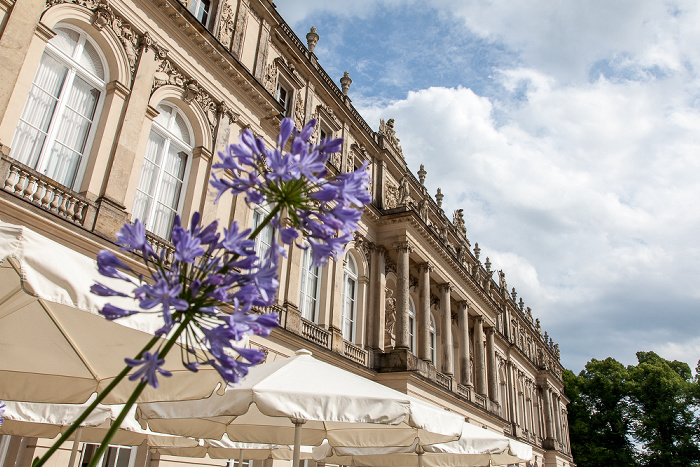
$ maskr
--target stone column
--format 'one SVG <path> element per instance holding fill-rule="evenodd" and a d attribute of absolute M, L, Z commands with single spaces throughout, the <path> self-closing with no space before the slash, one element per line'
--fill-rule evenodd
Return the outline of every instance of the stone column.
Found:
<path fill-rule="evenodd" d="M 486 372 L 484 358 L 484 343 L 483 316 L 478 315 L 475 320 L 474 351 L 475 379 L 476 379 L 476 392 L 481 395 L 486 396 L 487 394 Z"/>
<path fill-rule="evenodd" d="M 371 313 L 372 317 L 371 324 L 372 325 L 370 346 L 375 350 L 383 350 L 384 346 L 385 324 L 385 302 L 386 298 L 385 291 L 386 287 L 385 258 L 386 250 L 382 247 L 378 246 L 372 250 L 372 265 L 373 269 L 372 274 L 373 278 L 372 283 L 374 301 L 372 303 L 373 309 Z"/>
<path fill-rule="evenodd" d="M 148 109 L 156 65 L 153 47 L 143 47 L 134 78 L 132 88 L 122 121 L 121 129 L 113 150 L 112 162 L 104 188 L 98 201 L 99 206 L 94 230 L 104 235 L 108 238 L 113 238 L 115 233 L 128 218 L 124 204 L 126 193 L 133 168 L 144 120 Z"/>
<path fill-rule="evenodd" d="M 0 37 L 0 71 L 2 75 L 0 82 L 0 116 L 5 115 L 8 105 L 28 50 L 41 16 L 46 6 L 46 0 L 16 0 L 9 12 L 9 16 Z M 10 144 L 10 141 L 3 141 L 0 143 Z"/>
<path fill-rule="evenodd" d="M 486 349 L 488 366 L 487 364 L 488 386 L 489 398 L 494 404 L 499 402 L 498 393 L 497 368 L 497 362 L 495 352 L 495 327 L 488 327 L 486 330 Z"/>
<path fill-rule="evenodd" d="M 453 375 L 453 357 L 454 349 L 451 324 L 452 324 L 451 315 L 451 302 L 450 297 L 451 287 L 450 283 L 440 284 L 439 290 L 441 295 L 440 298 L 442 322 L 442 345 L 443 351 L 442 372 L 447 375 Z"/>
<path fill-rule="evenodd" d="M 561 444 L 563 440 L 562 431 L 561 427 L 562 427 L 561 413 L 560 406 L 560 400 L 558 395 L 554 395 L 553 400 L 554 417 L 556 437 L 559 443 Z"/>
<path fill-rule="evenodd" d="M 433 266 L 427 262 L 420 265 L 419 270 L 419 278 L 420 300 L 418 323 L 418 331 L 419 335 L 418 344 L 418 357 L 423 360 L 429 362 L 431 361 L 430 342 L 430 272 Z"/>
<path fill-rule="evenodd" d="M 541 388 L 544 401 L 545 429 L 545 441 L 544 446 L 548 449 L 555 449 L 555 443 L 553 437 L 554 429 L 551 408 L 552 410 L 551 398 L 549 388 L 546 384 Z"/>
<path fill-rule="evenodd" d="M 514 424 L 518 425 L 517 410 L 517 405 L 515 399 L 515 390 L 513 374 L 513 364 L 509 360 L 506 364 L 506 369 L 508 381 L 507 383 L 510 420 Z"/>
<path fill-rule="evenodd" d="M 396 323 L 395 327 L 396 331 L 396 348 L 402 348 L 406 349 L 410 348 L 409 323 L 409 257 L 412 250 L 411 246 L 408 241 L 394 243 L 394 250 L 398 253 L 397 270 L 397 301 L 396 305 L 397 311 Z"/>
<path fill-rule="evenodd" d="M 468 387 L 473 387 L 471 375 L 470 348 L 469 326 L 468 303 L 467 301 L 461 301 L 457 303 L 458 307 L 459 333 L 459 357 L 460 379 L 461 384 Z"/>

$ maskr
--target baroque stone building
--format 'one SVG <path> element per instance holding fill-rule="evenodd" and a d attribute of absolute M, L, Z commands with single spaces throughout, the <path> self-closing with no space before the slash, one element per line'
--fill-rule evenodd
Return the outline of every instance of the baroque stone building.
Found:
<path fill-rule="evenodd" d="M 445 214 L 440 189 L 433 198 L 424 187 L 427 172 L 422 165 L 416 177 L 406 164 L 392 120 L 382 121 L 376 133 L 353 107 L 349 94 L 351 79 L 347 73 L 336 82 L 324 71 L 313 51 L 320 34 L 312 27 L 304 43 L 291 31 L 270 0 L 0 0 L 0 55 L 3 78 L 0 84 L 0 221 L 24 225 L 92 257 L 102 248 L 115 249 L 114 234 L 124 222 L 141 217 L 158 249 L 170 249 L 166 236 L 175 214 L 202 213 L 204 223 L 216 218 L 253 227 L 264 213 L 264 207 L 249 209 L 241 198 L 214 203 L 207 186 L 214 154 L 248 128 L 272 145 L 282 116 L 293 117 L 299 126 L 313 117 L 320 121 L 314 138 L 344 137 L 342 151 L 330 160 L 331 173 L 350 171 L 369 161 L 373 202 L 366 208 L 361 228 L 342 259 L 321 268 L 311 267 L 307 252 L 294 246 L 280 266 L 280 290 L 274 310 L 279 314 L 281 326 L 269 339 L 254 340 L 251 345 L 265 349 L 268 360 L 290 356 L 299 348 L 310 348 L 316 357 L 463 415 L 468 421 L 532 444 L 535 454 L 530 465 L 569 466 L 572 462 L 558 348 L 506 282 L 504 271 L 492 271 L 488 257 L 482 261 L 478 244 L 469 242 L 462 210 Z M 2 439 L 0 460 L 3 465 L 28 465 L 36 439 Z M 143 456 L 124 448 L 133 465 L 177 462 L 157 455 Z M 266 248 L 266 232 L 258 241 L 258 248 Z"/>

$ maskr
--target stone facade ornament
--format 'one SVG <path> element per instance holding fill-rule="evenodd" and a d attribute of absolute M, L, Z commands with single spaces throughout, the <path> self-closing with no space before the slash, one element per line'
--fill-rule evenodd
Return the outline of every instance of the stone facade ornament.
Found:
<path fill-rule="evenodd" d="M 507 291 L 507 285 L 505 277 L 505 273 L 503 270 L 499 270 L 498 273 L 499 281 L 499 285 L 502 290 Z"/>
<path fill-rule="evenodd" d="M 514 303 L 516 301 L 517 295 L 516 289 L 513 286 L 511 293 L 511 297 Z"/>
<path fill-rule="evenodd" d="M 278 73 L 276 61 L 267 65 L 264 72 L 263 77 L 263 85 L 270 94 L 275 95 L 276 89 L 277 79 Z"/>
<path fill-rule="evenodd" d="M 396 321 L 396 298 L 394 298 L 392 289 L 387 287 L 385 290 L 385 330 L 384 343 L 385 347 L 393 347 L 395 344 L 395 338 L 394 329 Z"/>
<path fill-rule="evenodd" d="M 480 253 L 481 249 L 479 248 L 478 243 L 475 243 L 474 249 L 473 249 L 475 257 L 475 258 L 477 261 L 478 262 L 480 258 Z"/>
<path fill-rule="evenodd" d="M 427 172 L 426 172 L 423 164 L 420 165 L 420 169 L 417 173 L 419 177 L 420 184 L 423 185 L 425 184 L 425 180 L 426 178 Z"/>
<path fill-rule="evenodd" d="M 442 193 L 441 188 L 438 188 L 435 197 L 436 201 L 439 208 L 442 208 L 442 205 L 444 196 Z"/>
<path fill-rule="evenodd" d="M 542 336 L 542 330 L 540 320 L 538 317 L 535 321 L 535 328 L 539 335 Z"/>
<path fill-rule="evenodd" d="M 230 47 L 235 27 L 235 13 L 236 9 L 235 0 L 224 0 L 222 5 L 220 18 L 219 21 L 219 30 L 217 36 L 218 41 L 227 49 Z"/>
<path fill-rule="evenodd" d="M 398 188 L 392 180 L 388 179 L 384 186 L 384 209 L 391 209 L 397 207 L 399 204 L 399 199 Z"/>
<path fill-rule="evenodd" d="M 428 221 L 428 203 L 426 198 L 420 198 L 422 199 L 418 202 L 418 206 L 419 215 L 423 221 L 427 223 Z"/>
<path fill-rule="evenodd" d="M 320 37 L 315 27 L 313 25 L 308 33 L 306 34 L 307 44 L 309 52 L 313 53 L 315 49 L 315 47 Z"/>
<path fill-rule="evenodd" d="M 382 119 L 380 119 L 380 127 L 378 133 L 384 137 L 389 144 L 391 146 L 397 151 L 403 159 L 403 155 L 401 147 L 399 144 L 400 140 L 396 137 L 396 133 L 394 129 L 394 119 L 390 119 L 386 122 Z"/>
<path fill-rule="evenodd" d="M 397 192 L 397 205 L 402 206 L 406 206 L 409 196 L 408 178 L 406 174 L 404 174 L 399 183 L 399 186 Z"/>
<path fill-rule="evenodd" d="M 459 209 L 453 212 L 453 224 L 459 233 L 465 238 L 467 231 L 463 214 L 463 209 Z"/>
<path fill-rule="evenodd" d="M 340 80 L 341 85 L 342 93 L 347 96 L 349 91 L 350 86 L 352 82 L 352 80 L 349 76 L 349 75 L 348 71 L 345 71 L 343 76 Z"/>
<path fill-rule="evenodd" d="M 305 119 L 304 120 L 305 112 L 305 104 L 302 92 L 297 92 L 294 114 L 295 125 L 300 129 L 301 129 L 304 123 Z"/>

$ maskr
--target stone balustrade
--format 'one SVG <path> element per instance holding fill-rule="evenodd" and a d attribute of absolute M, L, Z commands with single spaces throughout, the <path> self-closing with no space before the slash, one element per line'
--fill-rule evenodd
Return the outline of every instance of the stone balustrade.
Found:
<path fill-rule="evenodd" d="M 301 323 L 301 333 L 302 337 L 323 347 L 328 348 L 330 347 L 331 339 L 331 332 L 309 321 L 302 318 Z"/>
<path fill-rule="evenodd" d="M 31 168 L 8 157 L 2 156 L 0 160 L 1 185 L 3 190 L 21 198 L 49 212 L 81 226 L 87 226 L 94 220 L 96 205 L 84 196 L 79 194 Z"/>
<path fill-rule="evenodd" d="M 367 351 L 348 341 L 344 341 L 344 356 L 366 367 L 368 363 L 368 353 Z"/>

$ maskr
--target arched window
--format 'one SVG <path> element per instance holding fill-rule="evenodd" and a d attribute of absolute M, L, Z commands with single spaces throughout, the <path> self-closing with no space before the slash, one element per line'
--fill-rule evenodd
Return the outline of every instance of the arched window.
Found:
<path fill-rule="evenodd" d="M 54 28 L 56 35 L 47 44 L 11 144 L 11 156 L 20 162 L 42 173 L 63 185 L 76 189 L 80 183 L 91 145 L 108 78 L 108 70 L 101 52 L 90 38 L 83 31 L 65 26 L 58 26 Z"/>
<path fill-rule="evenodd" d="M 436 330 L 435 321 L 431 312 L 430 314 L 430 325 L 429 329 L 430 349 L 430 359 L 435 366 L 437 364 L 436 345 Z"/>
<path fill-rule="evenodd" d="M 156 107 L 159 113 L 153 122 L 144 159 L 133 207 L 133 218 L 141 220 L 149 231 L 161 237 L 168 239 L 175 215 L 180 213 L 184 197 L 186 176 L 194 139 L 191 127 L 183 112 L 173 104 L 163 102 Z"/>
<path fill-rule="evenodd" d="M 344 271 L 344 276 L 342 298 L 343 307 L 342 316 L 342 334 L 345 340 L 355 343 L 355 335 L 357 300 L 357 281 L 358 277 L 356 264 L 352 255 L 348 253 Z"/>
<path fill-rule="evenodd" d="M 301 316 L 306 319 L 313 322 L 318 323 L 318 305 L 320 293 L 320 268 L 313 265 L 311 249 L 309 246 L 303 253 L 301 274 L 300 307 Z"/>
<path fill-rule="evenodd" d="M 409 298 L 409 321 L 408 325 L 409 329 L 409 344 L 411 352 L 415 352 L 417 347 L 416 342 L 416 312 L 414 303 L 412 299 L 413 298 Z"/>

